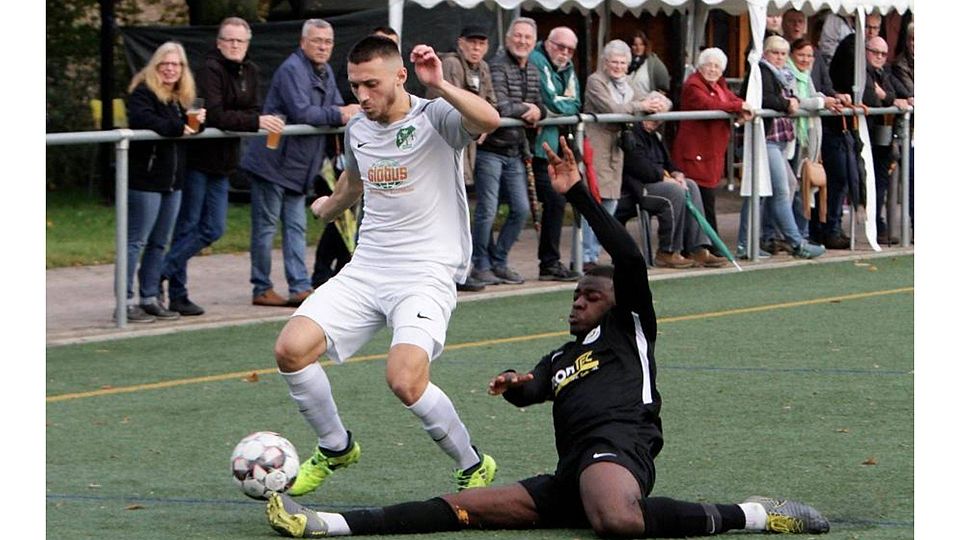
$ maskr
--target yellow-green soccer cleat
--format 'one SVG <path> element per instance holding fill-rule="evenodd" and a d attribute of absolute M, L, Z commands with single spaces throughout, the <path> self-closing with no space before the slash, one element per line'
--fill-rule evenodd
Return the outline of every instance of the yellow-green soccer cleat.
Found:
<path fill-rule="evenodd" d="M 273 492 L 269 497 L 266 512 L 267 519 L 272 528 L 283 536 L 299 538 L 307 538 L 326 537 L 328 530 L 326 523 L 321 519 L 317 513 L 301 505 L 285 494 Z"/>
<path fill-rule="evenodd" d="M 785 533 L 820 534 L 829 532 L 830 525 L 827 519 L 811 506 L 795 501 L 774 499 L 766 497 L 752 496 L 743 502 L 760 503 L 767 513 L 766 530 L 770 532 Z"/>
<path fill-rule="evenodd" d="M 491 456 L 478 452 L 482 459 L 477 464 L 467 469 L 461 470 L 457 469 L 454 473 L 458 491 L 478 487 L 482 487 L 491 485 L 495 478 L 497 467 L 495 460 Z"/>
<path fill-rule="evenodd" d="M 360 446 L 351 436 L 348 450 L 339 455 L 327 456 L 319 447 L 313 456 L 302 463 L 294 483 L 288 491 L 289 495 L 298 496 L 309 493 L 317 489 L 333 471 L 349 466 L 359 461 L 361 454 Z"/>

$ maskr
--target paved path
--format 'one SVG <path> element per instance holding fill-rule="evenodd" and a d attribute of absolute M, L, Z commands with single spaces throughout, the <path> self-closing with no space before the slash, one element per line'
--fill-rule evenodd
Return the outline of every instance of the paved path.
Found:
<path fill-rule="evenodd" d="M 198 317 L 183 317 L 178 321 L 128 325 L 120 330 L 112 320 L 114 265 L 59 268 L 46 271 L 46 342 L 48 346 L 167 333 L 198 329 L 285 319 L 293 312 L 293 308 L 252 306 L 249 279 L 249 255 L 245 253 L 196 257 L 190 262 L 189 285 L 191 299 L 206 309 L 206 314 Z M 482 292 L 460 294 L 461 301 L 556 290 L 573 290 L 574 283 L 541 282 L 537 280 L 536 237 L 534 230 L 527 228 L 510 254 L 510 262 L 527 280 L 526 284 L 489 286 Z M 913 246 L 886 248 L 880 253 L 872 252 L 860 232 L 855 251 L 829 251 L 821 260 L 848 259 L 913 253 Z M 737 270 L 731 266 L 723 269 L 692 269 L 682 270 L 655 268 L 651 270 L 651 279 L 668 279 Z M 736 212 L 718 214 L 720 233 L 728 246 L 734 247 L 739 216 Z M 811 261 L 798 261 L 787 255 L 779 255 L 758 263 L 740 262 L 745 270 L 781 265 L 807 264 Z M 286 294 L 280 252 L 276 250 L 273 261 L 273 280 L 281 296 Z M 561 251 L 565 262 L 569 260 L 572 229 L 568 227 L 563 233 Z M 632 221 L 627 228 L 634 235 L 638 231 Z M 308 261 L 313 262 L 313 247 L 308 252 Z"/>

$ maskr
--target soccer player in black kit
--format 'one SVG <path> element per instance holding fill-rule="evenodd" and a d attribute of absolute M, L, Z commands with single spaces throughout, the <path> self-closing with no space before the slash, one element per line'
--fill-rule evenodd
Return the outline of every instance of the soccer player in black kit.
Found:
<path fill-rule="evenodd" d="M 561 138 L 562 159 L 546 147 L 552 184 L 584 216 L 615 263 L 590 270 L 578 283 L 569 317 L 570 333 L 576 338 L 544 356 L 532 371 L 523 374 L 510 370 L 497 375 L 489 384 L 489 394 L 502 396 L 517 407 L 552 401 L 558 464 L 555 474 L 535 476 L 510 485 L 474 488 L 424 501 L 336 513 L 317 512 L 303 507 L 285 494 L 272 494 L 267 507 L 268 523 L 282 535 L 298 537 L 423 533 L 472 529 L 590 528 L 600 537 L 673 537 L 704 536 L 738 529 L 790 533 L 826 533 L 830 523 L 814 509 L 802 503 L 755 496 L 740 504 L 703 504 L 649 496 L 655 481 L 654 459 L 663 445 L 654 353 L 657 323 L 643 255 L 625 229 L 593 199 L 582 182 L 572 152 Z"/>

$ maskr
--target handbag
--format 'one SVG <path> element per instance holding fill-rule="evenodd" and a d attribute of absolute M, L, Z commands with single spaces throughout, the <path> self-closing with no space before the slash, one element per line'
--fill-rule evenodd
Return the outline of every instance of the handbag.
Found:
<path fill-rule="evenodd" d="M 811 219 L 810 205 L 809 204 L 811 191 L 814 187 L 819 188 L 819 204 L 820 202 L 819 220 L 822 224 L 826 222 L 827 199 L 827 182 L 825 169 L 818 154 L 816 161 L 806 158 L 801 161 L 800 170 L 801 191 L 803 204 L 803 209 L 804 215 L 807 220 Z"/>

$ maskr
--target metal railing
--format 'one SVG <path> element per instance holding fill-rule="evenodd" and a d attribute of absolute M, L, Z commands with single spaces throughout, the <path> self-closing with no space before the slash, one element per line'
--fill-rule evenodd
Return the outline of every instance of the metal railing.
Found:
<path fill-rule="evenodd" d="M 116 129 L 107 131 L 56 133 L 46 135 L 46 146 L 109 143 L 115 144 L 116 255 L 115 262 L 115 318 L 118 328 L 126 327 L 127 221 L 128 159 L 130 141 L 168 140 L 150 130 Z M 720 111 L 672 111 L 647 115 L 605 114 L 583 114 L 543 119 L 537 125 L 576 125 L 576 139 L 578 147 L 582 150 L 584 125 L 588 123 L 614 123 L 637 122 L 645 120 L 674 121 L 720 119 L 732 121 L 737 116 Z M 758 178 L 756 172 L 764 165 L 759 162 L 759 147 L 764 141 L 759 135 L 762 118 L 785 116 L 773 110 L 760 110 L 748 127 L 753 131 L 753 156 L 751 182 L 749 253 L 752 260 L 757 260 L 759 252 L 760 223 Z M 910 135 L 910 119 L 913 109 L 904 111 L 894 107 L 869 109 L 868 115 L 892 114 L 905 116 L 900 136 L 902 147 L 900 169 L 900 187 L 903 194 L 900 201 L 901 233 L 902 246 L 909 243 L 911 230 L 906 201 L 909 197 Z M 185 141 L 209 139 L 263 137 L 268 133 L 264 130 L 257 132 L 231 132 L 207 127 L 202 133 L 183 138 L 171 139 Z M 306 125 L 289 125 L 284 128 L 282 136 L 290 136 L 343 133 L 344 127 L 317 127 Z M 581 235 L 579 223 L 575 223 L 574 253 L 573 260 L 576 270 L 582 270 L 582 259 L 580 255 Z M 525 126 L 521 120 L 506 118 L 499 123 L 502 127 Z M 837 116 L 831 111 L 804 112 L 792 116 Z M 843 115 L 863 114 L 863 111 L 843 110 Z M 851 219 L 851 239 L 856 221 Z"/>

